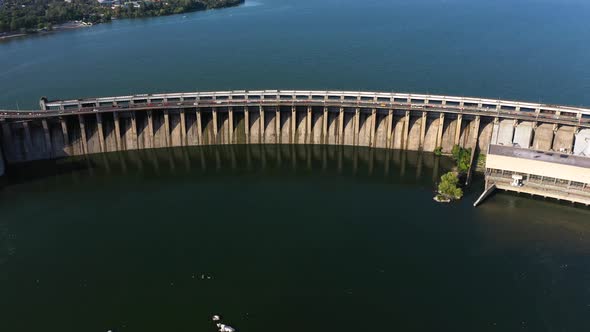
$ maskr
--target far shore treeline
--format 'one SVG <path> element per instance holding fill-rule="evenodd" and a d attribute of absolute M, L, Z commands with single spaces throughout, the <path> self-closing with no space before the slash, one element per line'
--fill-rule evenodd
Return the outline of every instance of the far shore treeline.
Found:
<path fill-rule="evenodd" d="M 113 9 L 108 5 L 102 5 L 96 0 L 73 0 L 69 2 L 62 0 L 0 0 L 0 33 L 26 33 L 50 30 L 56 25 L 72 21 L 82 21 L 94 24 L 108 22 L 113 18 L 132 18 L 169 15 L 201 10 L 234 6 L 241 4 L 245 0 L 173 0 L 151 1 L 133 1 L 133 3 L 124 4 Z"/>

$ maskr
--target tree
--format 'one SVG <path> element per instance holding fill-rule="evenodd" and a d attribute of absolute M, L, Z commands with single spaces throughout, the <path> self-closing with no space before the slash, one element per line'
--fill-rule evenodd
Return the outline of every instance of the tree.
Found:
<path fill-rule="evenodd" d="M 438 148 L 437 146 L 434 150 L 434 154 L 437 156 L 442 156 L 442 148 L 440 145 Z"/>
<path fill-rule="evenodd" d="M 461 173 L 467 172 L 468 171 L 470 166 L 471 152 L 471 148 L 467 149 L 462 148 L 458 145 L 454 145 L 451 152 L 454 160 L 455 160 L 457 166 L 457 170 Z"/>
<path fill-rule="evenodd" d="M 13 17 L 10 24 L 10 30 L 13 31 L 19 30 L 18 29 L 19 27 L 17 23 L 17 20 Z"/>
<path fill-rule="evenodd" d="M 124 18 L 155 16 L 214 8 L 234 6 L 243 3 L 245 0 L 167 0 L 166 2 L 140 1 L 139 8 L 134 8 L 133 4 L 128 4 L 123 8 L 118 7 L 114 9 L 102 6 L 97 0 L 76 0 L 72 2 L 66 2 L 62 0 L 0 0 L 0 32 L 9 32 L 13 31 L 34 32 L 52 25 L 65 23 L 69 21 L 78 20 L 95 23 L 101 23 L 110 21 L 111 17 Z"/>
<path fill-rule="evenodd" d="M 438 190 L 440 194 L 444 195 L 450 198 L 460 199 L 463 195 L 462 189 L 457 186 L 459 181 L 457 174 L 453 172 L 448 172 L 441 177 L 441 180 L 438 186 Z"/>

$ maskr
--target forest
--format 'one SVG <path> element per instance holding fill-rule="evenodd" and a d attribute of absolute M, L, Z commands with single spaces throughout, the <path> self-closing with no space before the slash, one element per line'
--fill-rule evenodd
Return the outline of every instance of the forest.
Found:
<path fill-rule="evenodd" d="M 27 33 L 45 30 L 52 30 L 55 25 L 77 20 L 95 24 L 108 22 L 113 19 L 132 18 L 169 15 L 201 10 L 234 6 L 241 4 L 245 0 L 176 0 L 154 1 L 137 1 L 138 8 L 131 3 L 126 3 L 113 9 L 109 6 L 102 5 L 96 0 L 73 0 L 69 3 L 62 0 L 0 0 L 0 33 L 14 32 Z"/>

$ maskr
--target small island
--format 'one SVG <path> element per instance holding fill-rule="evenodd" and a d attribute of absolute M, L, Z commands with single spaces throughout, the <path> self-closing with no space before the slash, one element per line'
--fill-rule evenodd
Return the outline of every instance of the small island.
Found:
<path fill-rule="evenodd" d="M 465 149 L 456 144 L 452 149 L 451 153 L 452 157 L 455 161 L 456 165 L 453 170 L 442 175 L 437 190 L 437 194 L 433 199 L 438 202 L 444 203 L 448 203 L 454 200 L 462 199 L 463 192 L 459 184 L 460 178 L 465 177 L 470 167 L 470 163 L 471 149 Z M 442 155 L 442 148 L 438 148 L 434 151 L 436 155 Z"/>
<path fill-rule="evenodd" d="M 94 24 L 109 22 L 114 19 L 134 18 L 170 15 L 203 10 L 236 6 L 242 4 L 246 0 L 154 0 L 138 1 L 116 0 L 0 0 L 0 39 L 2 39 L 29 34 L 70 29 L 90 26 Z"/>

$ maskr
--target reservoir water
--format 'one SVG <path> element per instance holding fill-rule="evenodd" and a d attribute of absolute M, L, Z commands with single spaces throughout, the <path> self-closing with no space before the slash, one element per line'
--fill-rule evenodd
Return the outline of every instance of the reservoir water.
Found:
<path fill-rule="evenodd" d="M 0 108 L 34 108 L 41 96 L 57 99 L 158 92 L 242 89 L 340 89 L 392 91 L 490 97 L 572 105 L 590 105 L 590 27 L 590 2 L 582 0 L 248 0 L 242 7 L 158 18 L 123 20 L 90 28 L 0 43 Z"/>
<path fill-rule="evenodd" d="M 478 177 L 460 202 L 444 205 L 431 200 L 438 177 L 452 166 L 451 160 L 433 154 L 344 147 L 271 145 L 261 146 L 233 146 L 149 150 L 13 165 L 0 183 L 0 331 L 215 331 L 209 316 L 219 314 L 242 332 L 298 331 L 590 331 L 590 210 L 559 202 L 499 193 L 476 209 L 471 206 L 483 186 Z M 283 88 L 406 91 L 590 105 L 590 2 L 579 0 L 520 0 L 512 1 L 422 0 L 412 1 L 390 0 L 249 0 L 242 7 L 167 17 L 120 21 L 79 30 L 0 42 L 0 108 L 35 108 L 39 97 L 60 98 L 174 91 Z"/>
<path fill-rule="evenodd" d="M 231 146 L 145 151 L 31 164 L 17 168 L 6 181 L 0 195 L 1 223 L 0 306 L 2 331 L 213 331 L 209 317 L 218 312 L 241 331 L 365 331 L 375 324 L 385 324 L 384 330 L 436 331 L 441 330 L 472 331 L 583 331 L 590 327 L 590 210 L 500 193 L 475 210 L 471 205 L 480 190 L 470 188 L 464 200 L 447 206 L 432 201 L 434 180 L 453 164 L 450 160 L 420 153 L 318 146 L 267 146 Z"/>

